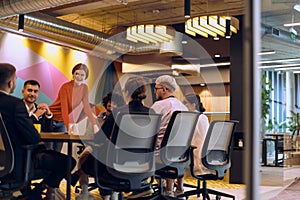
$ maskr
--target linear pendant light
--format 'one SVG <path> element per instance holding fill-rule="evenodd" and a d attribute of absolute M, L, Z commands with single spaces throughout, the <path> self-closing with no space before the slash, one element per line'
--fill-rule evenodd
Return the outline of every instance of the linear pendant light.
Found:
<path fill-rule="evenodd" d="M 126 31 L 126 39 L 132 42 L 139 43 L 137 42 L 142 42 L 147 44 L 152 43 L 156 44 L 157 43 L 168 42 L 174 39 L 175 33 L 175 29 L 171 28 L 173 27 L 168 27 L 164 25 L 159 25 L 148 24 L 144 25 L 135 25 L 127 28 Z"/>
<path fill-rule="evenodd" d="M 239 21 L 238 19 L 234 17 L 224 16 L 199 16 L 201 17 L 196 17 L 186 20 L 185 25 L 185 32 L 193 36 L 196 36 L 196 34 L 200 35 L 207 38 L 209 36 L 216 37 L 220 36 L 228 38 L 233 34 L 231 33 L 236 33 L 239 29 Z"/>

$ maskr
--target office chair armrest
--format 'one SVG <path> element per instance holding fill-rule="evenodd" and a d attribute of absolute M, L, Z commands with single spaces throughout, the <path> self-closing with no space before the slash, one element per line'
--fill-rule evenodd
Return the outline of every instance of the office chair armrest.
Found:
<path fill-rule="evenodd" d="M 198 148 L 196 146 L 192 146 L 191 144 L 190 149 L 190 169 L 191 175 L 195 178 L 200 179 L 198 180 L 202 180 L 202 178 L 198 176 L 194 173 L 194 150 Z"/>

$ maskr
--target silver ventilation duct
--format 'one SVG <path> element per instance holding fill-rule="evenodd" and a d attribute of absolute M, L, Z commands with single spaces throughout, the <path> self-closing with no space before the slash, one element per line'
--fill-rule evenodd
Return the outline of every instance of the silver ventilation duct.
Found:
<path fill-rule="evenodd" d="M 30 13 L 48 8 L 55 7 L 71 3 L 83 1 L 84 0 L 0 0 L 0 28 L 15 32 L 16 32 L 18 23 L 18 14 L 26 14 L 24 23 L 25 31 L 23 34 L 43 41 L 47 41 L 77 49 L 90 52 L 95 55 L 106 58 L 113 59 L 124 54 L 141 54 L 158 53 L 161 48 L 159 44 L 143 45 L 138 44 L 136 45 L 126 42 L 124 34 L 122 40 L 118 40 L 118 38 L 113 36 L 111 37 L 100 32 L 84 27 L 40 13 Z"/>
<path fill-rule="evenodd" d="M 296 37 L 294 41 L 291 39 L 291 33 L 287 31 L 279 29 L 277 29 L 271 26 L 268 26 L 264 24 L 262 24 L 261 27 L 261 31 L 262 37 L 268 37 L 279 40 L 285 42 L 286 42 L 292 45 L 299 45 L 300 43 L 300 37 L 296 35 Z"/>
<path fill-rule="evenodd" d="M 25 14 L 49 8 L 60 6 L 67 4 L 72 3 L 83 1 L 84 0 L 0 0 L 0 19 L 3 18 L 9 17 L 18 14 Z"/>
<path fill-rule="evenodd" d="M 56 18 L 51 16 L 40 13 L 33 13 L 25 15 L 24 28 L 25 26 L 25 34 L 28 34 L 34 37 L 39 38 L 45 41 L 50 41 L 61 44 L 67 46 L 75 47 L 82 50 L 89 51 L 93 51 L 92 53 L 95 55 L 107 58 L 108 57 L 112 58 L 118 57 L 123 54 L 137 54 L 152 53 L 159 52 L 159 45 L 153 45 L 135 46 L 128 44 L 124 42 L 117 42 L 117 38 L 110 37 L 100 32 L 75 24 L 62 20 Z M 18 17 L 14 16 L 0 20 L 0 27 L 4 27 L 13 30 L 17 30 L 18 21 Z"/>

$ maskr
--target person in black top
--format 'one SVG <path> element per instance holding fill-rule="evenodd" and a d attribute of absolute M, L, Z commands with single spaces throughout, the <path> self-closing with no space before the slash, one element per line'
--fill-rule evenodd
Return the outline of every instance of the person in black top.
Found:
<path fill-rule="evenodd" d="M 15 159 L 15 165 L 13 171 L 8 178 L 18 180 L 23 180 L 23 171 L 25 159 L 25 150 L 21 147 L 24 145 L 38 144 L 41 140 L 41 139 L 36 129 L 34 128 L 33 123 L 27 112 L 24 102 L 19 98 L 15 97 L 9 94 L 13 93 L 16 86 L 16 69 L 13 65 L 6 63 L 0 63 L 0 113 L 2 114 L 3 120 L 11 140 L 14 151 Z M 41 194 L 42 190 L 47 188 L 47 199 L 51 200 L 56 197 L 56 199 L 65 199 L 64 195 L 58 188 L 61 180 L 66 177 L 67 169 L 67 155 L 62 154 L 54 151 L 46 150 L 42 148 L 35 151 L 32 160 L 34 168 L 33 173 L 37 170 L 44 170 L 48 172 L 44 174 L 42 184 L 40 184 L 40 188 L 36 188 L 33 192 L 26 194 L 31 195 L 28 199 L 41 199 Z M 75 166 L 75 162 L 74 158 L 72 168 Z"/>
<path fill-rule="evenodd" d="M 148 113 L 152 111 L 149 108 L 143 105 L 142 101 L 146 98 L 146 92 L 145 83 L 145 79 L 135 76 L 129 78 L 126 82 L 124 87 L 124 91 L 125 95 L 129 100 L 128 104 L 125 105 L 119 108 L 114 109 L 110 115 L 107 118 L 103 124 L 100 131 L 95 135 L 95 140 L 97 144 L 106 144 L 109 142 L 111 135 L 112 130 L 115 120 L 114 118 L 118 112 L 142 113 Z M 92 166 L 94 166 L 96 161 L 98 164 L 98 168 L 99 174 L 103 173 L 107 170 L 105 163 L 106 150 L 105 145 L 102 149 L 103 153 L 101 157 L 95 158 L 91 153 L 86 160 L 82 165 L 82 168 L 85 173 L 95 177 L 96 173 Z M 101 188 L 99 188 L 100 194 L 101 192 L 102 199 L 106 200 L 110 199 L 110 194 L 111 196 L 112 191 Z"/>
<path fill-rule="evenodd" d="M 111 114 L 112 110 L 119 107 L 124 105 L 125 103 L 123 97 L 117 93 L 114 93 L 114 95 L 112 98 L 112 92 L 108 92 L 106 96 L 104 96 L 102 100 L 102 104 L 105 108 L 105 111 L 100 113 L 97 117 L 98 121 L 100 125 L 101 126 L 102 126 L 107 117 Z"/>
<path fill-rule="evenodd" d="M 76 200 L 93 198 L 91 194 L 89 193 L 88 188 L 89 179 L 88 175 L 84 173 L 81 167 L 83 162 L 84 163 L 86 159 L 93 150 L 91 146 L 89 145 L 85 145 L 85 147 L 83 151 L 80 155 L 77 164 L 77 169 L 72 175 L 72 185 L 75 186 L 79 179 L 79 185 L 80 183 L 81 190 L 80 194 L 76 197 Z M 111 114 L 113 110 L 119 106 L 124 106 L 125 102 L 123 98 L 120 94 L 116 93 L 109 92 L 102 100 L 102 103 L 106 110 L 98 115 L 97 117 L 98 123 L 99 123 L 101 127 L 105 121 L 110 114 Z M 88 123 L 86 132 L 90 132 L 91 123 Z"/>

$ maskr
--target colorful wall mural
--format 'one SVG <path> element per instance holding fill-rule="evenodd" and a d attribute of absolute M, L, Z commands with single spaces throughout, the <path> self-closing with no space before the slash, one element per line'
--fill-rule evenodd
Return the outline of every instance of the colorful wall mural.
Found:
<path fill-rule="evenodd" d="M 105 88 L 106 87 L 99 87 L 101 78 L 103 80 L 103 74 L 105 74 L 105 70 L 109 65 L 107 61 L 101 58 L 90 56 L 85 53 L 48 43 L 37 41 L 13 34 L 7 33 L 0 33 L 0 62 L 5 62 L 13 64 L 17 69 L 17 86 L 13 95 L 22 98 L 21 92 L 25 80 L 34 79 L 38 81 L 41 85 L 40 96 L 38 102 L 44 102 L 50 104 L 54 101 L 61 85 L 72 78 L 72 74 L 71 72 L 74 65 L 81 62 L 88 65 L 90 73 L 87 83 L 89 90 L 90 102 L 94 104 L 100 104 Z"/>

